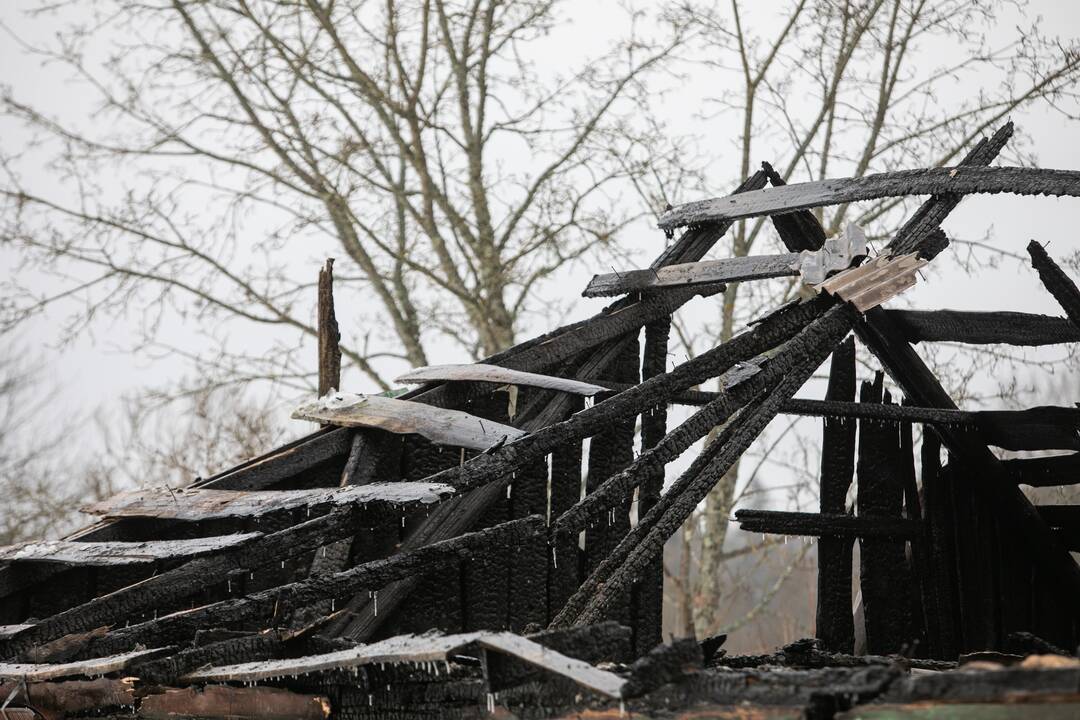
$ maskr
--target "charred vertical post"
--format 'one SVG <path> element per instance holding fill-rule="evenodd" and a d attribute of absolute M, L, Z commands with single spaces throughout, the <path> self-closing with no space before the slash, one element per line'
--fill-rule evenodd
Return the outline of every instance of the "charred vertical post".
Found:
<path fill-rule="evenodd" d="M 864 610 L 867 652 L 873 654 L 888 654 L 900 651 L 910 644 L 908 594 L 905 582 L 906 568 L 904 545 L 890 539 L 862 538 L 860 542 L 861 573 L 860 578 Z M 902 513 L 903 491 L 899 465 L 899 436 L 896 422 L 860 422 L 857 506 L 859 515 L 865 517 L 898 518 Z M 883 374 L 878 372 L 873 383 L 863 383 L 860 395 L 861 402 L 879 403 L 886 399 L 883 393 Z"/>
<path fill-rule="evenodd" d="M 632 624 L 634 653 L 641 657 L 662 641 L 663 565 L 662 557 L 657 557 L 651 564 L 635 587 L 632 596 L 633 620 Z M 646 325 L 641 374 L 643 380 L 665 372 L 671 324 L 670 317 Z M 658 444 L 667 433 L 667 404 L 662 403 L 641 414 L 641 447 L 643 451 Z M 650 472 L 642 479 L 637 491 L 637 517 L 642 518 L 658 501 L 663 488 L 665 470 L 661 467 Z"/>
<path fill-rule="evenodd" d="M 614 420 L 610 428 L 599 433 L 591 438 L 586 491 L 591 492 L 601 485 L 604 481 L 633 462 L 636 416 L 630 415 Z M 591 574 L 619 543 L 629 530 L 630 499 L 626 498 L 611 509 L 608 514 L 586 529 L 584 558 L 585 566 L 584 576 Z M 612 369 L 610 380 L 635 384 L 639 383 L 639 346 L 636 337 L 621 350 Z M 618 602 L 611 606 L 610 618 L 630 625 L 630 595 L 628 591 Z"/>
<path fill-rule="evenodd" d="M 924 431 L 921 452 L 923 502 L 926 521 L 926 540 L 929 550 L 930 572 L 924 584 L 926 599 L 924 604 L 928 619 L 928 631 L 932 656 L 943 659 L 953 659 L 959 655 L 959 644 L 957 630 L 960 626 L 958 612 L 954 527 L 955 513 L 952 501 L 952 491 L 948 484 L 948 477 L 942 470 L 940 461 L 941 443 L 935 431 L 928 427 Z"/>
<path fill-rule="evenodd" d="M 318 392 L 320 397 L 340 387 L 341 358 L 340 343 L 340 334 L 335 312 L 333 292 L 333 258 L 328 258 L 323 269 L 319 271 L 317 311 L 318 315 Z"/>
<path fill-rule="evenodd" d="M 548 613 L 547 604 L 547 572 L 549 553 L 545 538 L 538 536 L 518 546 L 508 555 L 509 571 L 508 588 L 509 627 L 512 631 L 521 632 L 530 628 L 539 629 L 546 625 Z M 542 456 L 518 468 L 513 474 L 508 490 L 510 518 L 523 518 L 535 515 L 547 516 L 549 470 L 547 456 Z M 518 406 L 528 405 L 530 397 L 542 392 L 534 389 L 518 388 Z"/>
<path fill-rule="evenodd" d="M 823 536 L 818 543 L 818 575 L 816 633 L 824 649 L 837 652 L 851 653 L 854 646 L 854 630 L 851 593 L 853 539 Z M 823 422 L 820 487 L 820 509 L 822 513 L 845 513 L 846 500 L 854 472 L 855 443 L 857 423 L 854 418 L 826 418 Z M 853 402 L 855 395 L 855 353 L 854 338 L 848 338 L 832 355 L 826 400 Z"/>
<path fill-rule="evenodd" d="M 580 585 L 580 550 L 577 535 L 553 534 L 550 563 L 548 569 L 548 593 L 549 623 Z M 575 440 L 558 447 L 551 455 L 550 502 L 549 524 L 579 501 L 582 494 L 582 441 Z M 571 401 L 571 414 L 584 408 L 584 398 L 574 397 Z"/>

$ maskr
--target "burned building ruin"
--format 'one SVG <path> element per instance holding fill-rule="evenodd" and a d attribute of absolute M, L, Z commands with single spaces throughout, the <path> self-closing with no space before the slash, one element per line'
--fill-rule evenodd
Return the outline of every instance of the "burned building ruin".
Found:
<path fill-rule="evenodd" d="M 522 716 L 897 717 L 930 717 L 941 704 L 979 718 L 992 705 L 1018 718 L 1032 702 L 1046 718 L 1080 714 L 1080 566 L 1080 505 L 1034 506 L 1020 489 L 1080 483 L 1080 409 L 1043 406 L 1020 411 L 959 410 L 912 346 L 920 342 L 1051 344 L 1080 341 L 1080 290 L 1039 244 L 1029 245 L 1032 266 L 1065 315 L 885 309 L 950 242 L 938 226 L 967 193 L 1080 196 L 1080 172 L 989 166 L 1013 133 L 1007 124 L 950 167 L 788 185 L 766 164 L 728 196 L 672 208 L 660 220 L 671 241 L 649 268 L 595 276 L 585 295 L 618 297 L 606 310 L 470 365 L 420 367 L 402 378 L 417 388 L 397 397 L 348 395 L 330 389 L 295 415 L 324 425 L 315 433 L 188 487 L 128 491 L 88 508 L 99 522 L 63 539 L 0 549 L 0 667 L 4 717 L 384 718 Z M 661 642 L 662 549 L 706 495 L 778 413 L 822 417 L 820 513 L 741 509 L 735 519 L 747 531 L 819 538 L 816 637 L 756 657 L 727 655 L 721 638 Z M 671 314 L 695 296 L 716 294 L 729 282 L 798 277 L 806 292 L 706 353 L 673 365 L 668 355 Z M 828 239 L 811 209 L 879 197 L 928 196 L 884 250 L 869 257 L 858 227 Z M 769 216 L 788 252 L 781 255 L 702 260 L 735 221 Z M 717 427 L 716 437 L 665 490 L 665 466 Z M 851 575 L 857 541 L 865 647 L 856 648 Z M 792 398 L 822 366 L 829 372 L 824 400 Z M 854 344 L 870 350 L 883 371 L 858 383 Z M 685 422 L 669 427 L 666 409 L 674 403 L 698 408 Z M 1003 461 L 989 448 L 1065 453 Z M 904 395 L 896 399 L 883 389 L 883 372 Z M 922 426 L 923 441 L 915 458 L 914 426 Z M 717 392 L 693 389 L 718 377 Z"/>

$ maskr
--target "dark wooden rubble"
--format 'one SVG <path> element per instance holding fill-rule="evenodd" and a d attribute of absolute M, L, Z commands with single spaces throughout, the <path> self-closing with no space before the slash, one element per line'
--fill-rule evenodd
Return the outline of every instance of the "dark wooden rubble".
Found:
<path fill-rule="evenodd" d="M 958 409 L 912 347 L 919 342 L 1054 344 L 1080 340 L 1080 291 L 1039 244 L 1030 246 L 1033 266 L 1066 316 L 887 310 L 879 306 L 915 282 L 914 270 L 949 244 L 938 225 L 969 192 L 1080 195 L 1080 175 L 1072 172 L 988 167 L 1013 132 L 1008 124 L 972 149 L 957 167 L 788 186 L 767 164 L 729 196 L 671 209 L 660 226 L 688 228 L 648 268 L 595 277 L 586 295 L 623 295 L 600 313 L 498 353 L 475 365 L 420 368 L 402 378 L 419 386 L 394 399 L 342 393 L 330 262 L 319 277 L 320 398 L 297 412 L 324 426 L 313 434 L 184 489 L 128 492 L 87 509 L 101 520 L 67 539 L 0 550 L 0 672 L 9 711 L 32 707 L 49 716 L 351 717 L 477 716 L 502 706 L 521 716 L 543 717 L 588 708 L 597 713 L 680 711 L 697 704 L 721 710 L 747 701 L 777 710 L 767 717 L 836 717 L 856 706 L 935 702 L 1000 702 L 1012 692 L 1077 703 L 1080 669 L 1022 666 L 985 677 L 947 671 L 970 652 L 1072 654 L 1080 641 L 1080 569 L 1068 550 L 1080 550 L 1080 507 L 1033 507 L 1019 487 L 1080 483 L 1080 412 L 1071 406 L 976 412 Z M 823 417 L 819 513 L 743 508 L 735 517 L 747 531 L 818 537 L 817 639 L 759 658 L 727 658 L 716 641 L 661 644 L 662 547 L 777 414 Z M 689 301 L 721 291 L 724 283 L 778 276 L 798 277 L 809 291 L 719 346 L 678 364 L 667 355 L 672 314 Z M 930 194 L 881 255 L 866 260 L 861 230 L 827 240 L 812 207 L 904 194 Z M 771 257 L 702 260 L 735 220 L 769 214 L 787 253 Z M 713 440 L 664 491 L 665 467 L 716 429 Z M 823 364 L 830 378 L 823 401 L 793 397 Z M 855 339 L 879 360 L 883 371 L 858 383 Z M 1052 450 L 1068 454 L 1000 461 L 990 449 Z M 669 428 L 667 409 L 673 403 L 698 406 L 686 420 Z M 859 548 L 859 615 L 854 614 L 852 580 L 855 543 Z M 943 674 L 935 681 L 907 674 L 912 666 Z M 696 389 L 716 379 L 718 391 Z"/>

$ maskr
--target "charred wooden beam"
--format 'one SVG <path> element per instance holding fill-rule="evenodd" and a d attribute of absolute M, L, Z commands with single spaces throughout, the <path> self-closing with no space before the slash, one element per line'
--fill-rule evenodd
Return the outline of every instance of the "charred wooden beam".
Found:
<path fill-rule="evenodd" d="M 940 242 L 935 245 L 933 241 L 935 235 L 940 233 L 939 226 L 963 198 L 963 195 L 952 193 L 939 193 L 922 204 L 900 229 L 888 246 L 889 251 L 896 254 L 919 252 L 921 256 L 931 259 L 944 247 Z M 958 165 L 963 167 L 978 166 L 988 166 L 998 155 L 1015 132 L 1011 120 L 1001 127 L 990 137 L 981 139 L 965 156 Z"/>
<path fill-rule="evenodd" d="M 245 545 L 215 556 L 198 559 L 46 618 L 7 640 L 0 641 L 0 647 L 5 656 L 22 653 L 38 645 L 75 633 L 136 618 L 142 613 L 175 608 L 185 600 L 203 591 L 209 583 L 223 582 L 230 577 L 240 578 L 260 568 L 310 552 L 327 543 L 354 534 L 359 526 L 360 514 L 355 508 L 344 508 L 275 533 L 268 534 Z"/>
<path fill-rule="evenodd" d="M 908 342 L 953 342 L 969 344 L 1005 344 L 1017 346 L 1038 346 L 1054 344 L 1080 342 L 1080 329 L 1068 319 L 1037 314 L 1004 311 L 982 312 L 943 310 L 926 311 L 912 310 L 885 310 L 886 313 Z"/>
<path fill-rule="evenodd" d="M 830 538 L 880 538 L 905 541 L 918 535 L 920 525 L 918 521 L 901 518 L 886 518 L 849 515 L 845 513 L 814 513 L 742 509 L 735 512 L 735 517 L 744 531 L 784 535 Z"/>
<path fill-rule="evenodd" d="M 958 166 L 951 168 L 932 168 L 905 170 L 871 175 L 860 178 L 842 178 L 795 184 L 733 196 L 692 202 L 669 210 L 661 216 L 659 226 L 666 230 L 708 222 L 733 221 L 766 215 L 778 215 L 812 208 L 893 197 L 916 195 L 954 195 L 1007 193 L 1021 195 L 1080 196 L 1080 171 L 1017 167 L 992 167 Z"/>
<path fill-rule="evenodd" d="M 1032 263 L 1044 285 L 1066 312 L 1069 319 L 1076 327 L 1080 329 L 1080 291 L 1075 284 L 1048 254 L 1042 245 L 1032 240 L 1027 247 Z"/>
<path fill-rule="evenodd" d="M 849 538 L 823 537 L 818 545 L 818 558 L 816 634 L 826 649 L 839 652 L 852 652 L 854 645 L 854 627 L 851 588 L 853 544 Z M 819 499 L 821 513 L 845 514 L 847 495 L 853 478 L 856 434 L 856 421 L 843 417 L 834 419 L 826 418 L 823 424 Z M 854 339 L 850 338 L 833 351 L 825 399 L 834 402 L 850 402 L 854 400 L 856 379 Z"/>
<path fill-rule="evenodd" d="M 959 653 L 958 629 L 960 625 L 957 592 L 958 591 L 955 536 L 955 510 L 947 477 L 943 475 L 940 461 L 941 445 L 938 436 L 932 432 L 925 432 L 923 438 L 921 453 L 922 485 L 927 538 L 930 560 L 930 572 L 925 584 L 928 589 L 927 615 L 938 619 L 938 624 L 928 637 L 932 656 L 944 659 L 956 658 Z"/>
<path fill-rule="evenodd" d="M 100 653 L 106 648 L 126 648 L 154 642 L 165 637 L 184 642 L 201 628 L 222 626 L 252 620 L 275 623 L 295 610 L 324 599 L 349 597 L 361 590 L 375 590 L 404 577 L 423 573 L 494 543 L 517 544 L 543 533 L 544 519 L 539 516 L 507 522 L 501 525 L 456 537 L 382 559 L 368 562 L 336 574 L 309 578 L 230 600 L 214 603 L 113 631 L 106 637 L 91 643 L 90 651 Z"/>
<path fill-rule="evenodd" d="M 820 249 L 825 243 L 826 235 L 823 229 L 812 213 L 806 211 L 780 215 L 775 215 L 770 218 L 784 245 L 792 252 L 798 252 L 806 250 L 814 251 Z M 768 177 L 770 184 L 775 187 L 779 187 L 787 185 L 786 181 L 767 162 L 762 164 L 762 169 Z"/>
<path fill-rule="evenodd" d="M 1067 454 L 1042 457 L 1013 459 L 1002 461 L 1003 466 L 1015 479 L 1017 483 L 1037 487 L 1052 487 L 1076 484 L 1080 484 L 1080 453 Z"/>
<path fill-rule="evenodd" d="M 270 488 L 274 484 L 312 470 L 317 467 L 331 461 L 347 457 L 351 445 L 352 431 L 345 428 L 334 428 L 320 431 L 207 479 L 196 480 L 192 487 L 209 487 L 232 490 L 261 490 Z"/>
<path fill-rule="evenodd" d="M 781 403 L 795 393 L 851 327 L 850 308 L 836 305 L 800 332 L 806 343 L 799 344 L 802 352 L 777 354 L 771 362 L 789 364 L 789 370 L 783 381 L 761 400 L 745 409 L 738 422 L 729 423 L 730 432 L 715 454 L 697 474 L 686 473 L 624 539 L 580 588 L 552 623 L 555 627 L 572 624 L 585 624 L 599 620 L 610 603 L 624 587 L 634 582 L 662 549 L 665 542 L 681 525 L 702 499 L 752 442 L 778 411 Z"/>

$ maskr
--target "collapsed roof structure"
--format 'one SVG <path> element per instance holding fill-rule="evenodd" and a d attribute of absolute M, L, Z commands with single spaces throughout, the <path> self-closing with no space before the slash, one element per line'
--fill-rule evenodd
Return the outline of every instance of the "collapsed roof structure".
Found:
<path fill-rule="evenodd" d="M 649 268 L 594 277 L 584 294 L 621 297 L 598 315 L 534 338 L 473 365 L 420 368 L 403 378 L 420 386 L 400 397 L 356 396 L 330 391 L 295 414 L 325 425 L 313 434 L 187 488 L 129 491 L 88 508 L 101 521 L 65 539 L 0 550 L 0 674 L 5 717 L 469 717 L 504 712 L 541 718 L 591 708 L 597 713 L 733 712 L 749 701 L 761 717 L 880 717 L 925 701 L 968 703 L 1053 699 L 1050 713 L 1080 710 L 1080 662 L 1073 659 L 1080 634 L 1080 506 L 1034 507 L 1019 487 L 1078 483 L 1080 410 L 1062 407 L 986 412 L 960 411 L 911 346 L 923 340 L 1032 345 L 1080 341 L 1080 291 L 1037 243 L 1029 247 L 1034 268 L 1066 312 L 1064 319 L 1007 312 L 889 311 L 880 305 L 915 282 L 915 272 L 948 246 L 939 225 L 967 193 L 1080 195 L 1080 172 L 989 166 L 1013 132 L 1010 123 L 974 147 L 958 166 L 788 185 L 766 164 L 729 196 L 670 209 L 659 224 L 674 240 Z M 720 478 L 780 412 L 824 417 L 819 514 L 742 509 L 736 519 L 749 531 L 820 537 L 816 637 L 763 657 L 727 657 L 718 638 L 661 645 L 662 548 Z M 668 342 L 671 314 L 694 296 L 715 294 L 729 282 L 800 275 L 809 290 L 706 353 L 670 368 Z M 810 208 L 906 194 L 929 196 L 880 255 L 869 259 L 858 227 L 828 239 Z M 770 216 L 788 254 L 703 261 L 714 244 L 739 219 Z M 856 394 L 854 333 L 906 396 L 903 404 L 892 403 L 879 374 Z M 852 548 L 858 539 L 866 651 L 856 656 L 852 593 Z M 665 492 L 664 467 L 717 427 L 716 437 Z M 792 399 L 805 381 L 832 356 L 825 400 Z M 1057 449 L 1073 453 L 1033 459 L 999 461 L 989 445 L 1015 450 Z M 669 429 L 666 410 L 672 403 L 699 406 L 686 421 Z M 954 669 L 974 657 L 996 663 L 968 673 Z M 912 424 L 925 427 L 917 474 Z M 844 504 L 857 474 L 856 512 Z M 718 392 L 692 389 L 718 377 Z M 640 417 L 641 453 L 633 452 Z"/>

